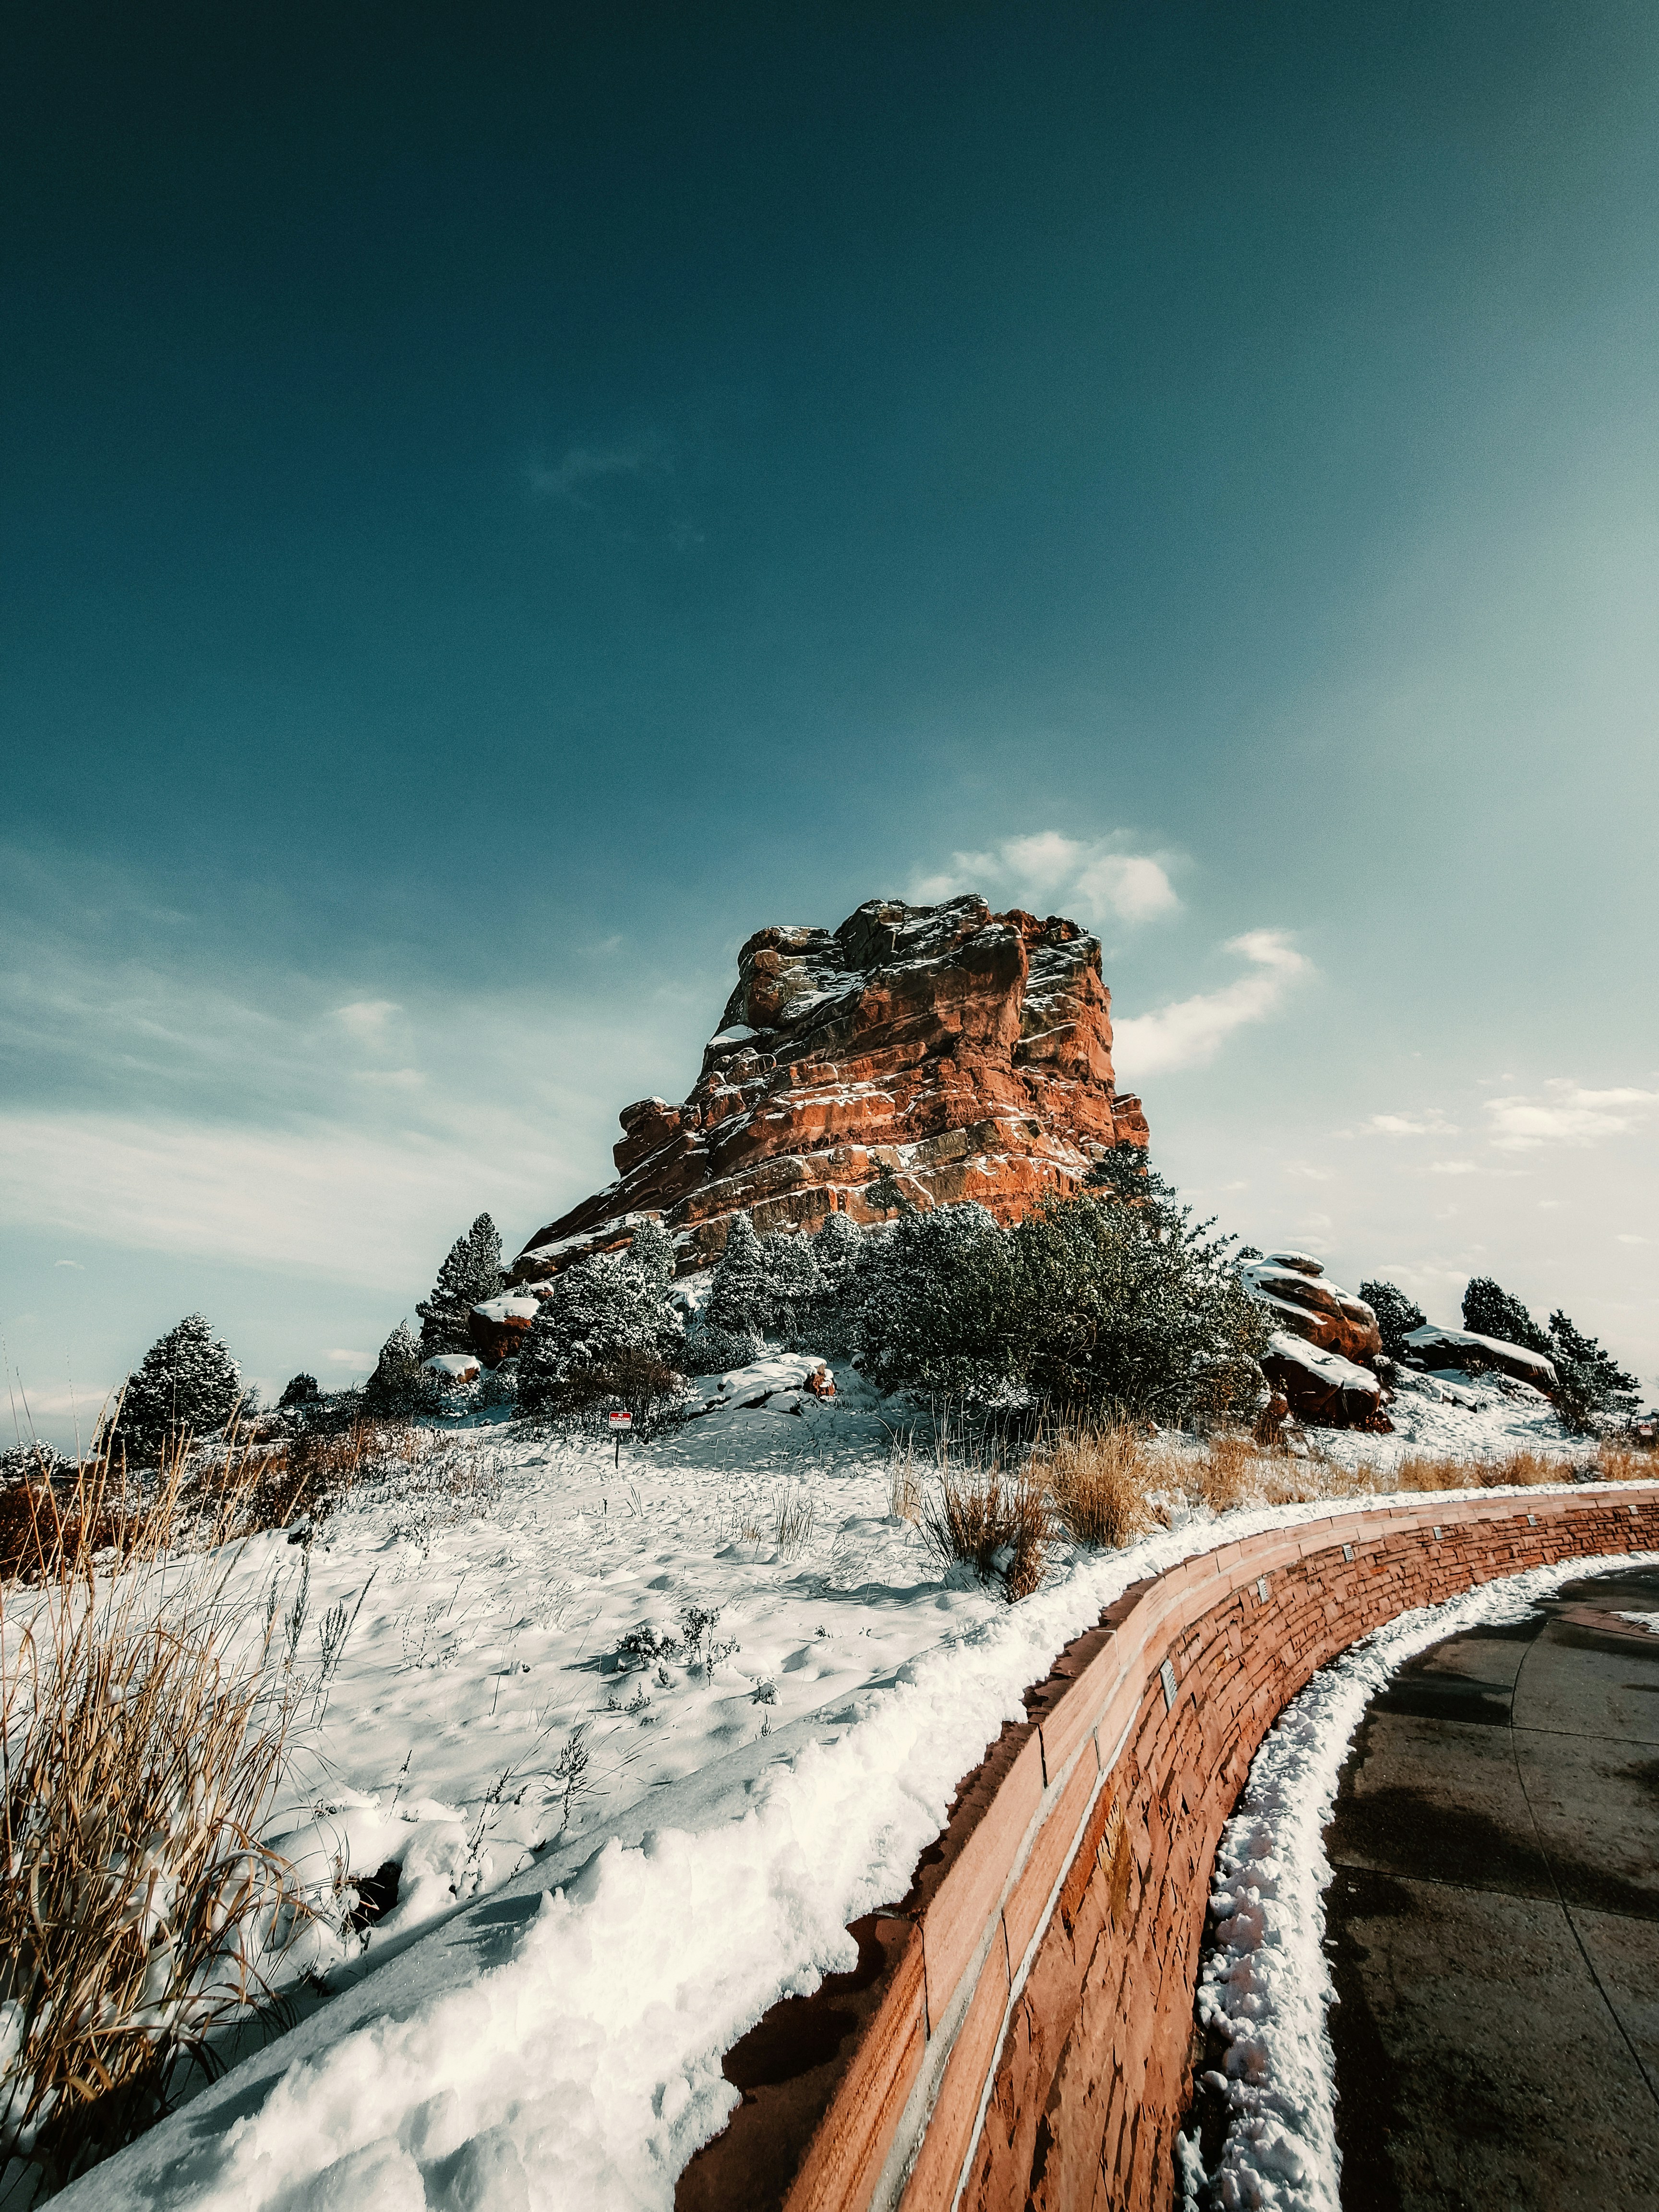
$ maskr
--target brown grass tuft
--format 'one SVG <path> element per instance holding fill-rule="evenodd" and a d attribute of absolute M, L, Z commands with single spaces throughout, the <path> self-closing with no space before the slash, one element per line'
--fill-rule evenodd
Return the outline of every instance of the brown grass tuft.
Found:
<path fill-rule="evenodd" d="M 1119 1548 L 1154 1524 L 1147 1497 L 1151 1477 L 1143 1441 L 1131 1428 L 1119 1425 L 1065 1432 L 1033 1459 L 1031 1473 L 1050 1496 L 1057 1520 L 1073 1542 L 1095 1547 Z"/>
<path fill-rule="evenodd" d="M 1047 1501 L 1042 1488 L 1034 1480 L 994 1468 L 943 1476 L 938 1497 L 924 1509 L 922 1527 L 942 1559 L 969 1565 L 983 1582 L 999 1574 L 1009 1603 L 1016 1602 L 1040 1588 L 1046 1569 L 1049 1534 Z"/>
<path fill-rule="evenodd" d="M 242 1510 L 239 1479 L 217 1480 L 191 1499 L 187 1446 L 179 1444 L 146 1500 L 136 1503 L 104 1459 L 81 1469 L 71 1496 L 33 1498 L 15 1565 L 33 1589 L 0 1588 L 0 1937 L 9 2023 L 0 2073 L 0 2154 L 35 2162 L 46 2189 L 57 2188 L 149 2124 L 164 2107 L 173 2069 L 186 2054 L 204 2055 L 218 2026 L 267 1994 L 257 1961 L 301 1911 L 287 1867 L 258 1841 L 283 1769 L 290 1692 L 286 1675 L 266 1664 L 268 1638 L 228 1598 L 235 1551 L 180 1559 L 181 1540 L 221 1543 Z"/>

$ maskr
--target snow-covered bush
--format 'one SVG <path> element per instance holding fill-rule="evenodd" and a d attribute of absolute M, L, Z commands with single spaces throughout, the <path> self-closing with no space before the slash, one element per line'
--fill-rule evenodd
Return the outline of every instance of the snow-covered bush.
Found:
<path fill-rule="evenodd" d="M 477 1402 L 482 1409 L 517 1403 L 519 1364 L 516 1357 L 501 1361 L 494 1370 L 485 1370 L 477 1386 Z"/>
<path fill-rule="evenodd" d="M 379 1416 L 406 1416 L 422 1409 L 435 1407 L 439 1393 L 431 1377 L 422 1374 L 421 1349 L 406 1321 L 399 1322 L 382 1347 L 375 1369 L 363 1389 L 364 1408 Z"/>
<path fill-rule="evenodd" d="M 1231 1240 L 1194 1219 L 1171 1188 L 1147 1168 L 1144 1151 L 1120 1147 L 1080 1194 L 1048 1201 L 1013 1228 L 1002 1229 L 971 1204 L 908 1214 L 865 1240 L 848 1295 L 848 1329 L 859 1367 L 880 1386 L 991 1403 L 1030 1401 L 1078 1410 L 1109 1408 L 1176 1421 L 1241 1418 L 1253 1409 L 1261 1383 L 1258 1360 L 1270 1334 L 1264 1316 L 1237 1282 Z"/>
<path fill-rule="evenodd" d="M 432 1294 L 416 1306 L 421 1322 L 420 1352 L 421 1358 L 472 1350 L 467 1319 L 471 1306 L 498 1296 L 504 1282 L 500 1234 L 488 1212 L 479 1214 L 468 1231 L 456 1240 L 441 1267 Z"/>
<path fill-rule="evenodd" d="M 316 1376 L 302 1370 L 289 1380 L 278 1400 L 278 1410 L 303 1407 L 317 1403 L 323 1395 Z"/>
<path fill-rule="evenodd" d="M 520 1407 L 530 1412 L 573 1410 L 614 1396 L 637 1407 L 663 1397 L 672 1389 L 684 1345 L 684 1323 L 671 1301 L 658 1255 L 648 1239 L 639 1259 L 631 1249 L 617 1255 L 596 1255 L 577 1261 L 560 1273 L 537 1314 L 519 1358 L 518 1395 Z"/>
<path fill-rule="evenodd" d="M 1364 1280 L 1360 1283 L 1358 1297 L 1375 1311 L 1385 1352 L 1389 1358 L 1401 1362 L 1413 1357 L 1405 1340 L 1413 1332 L 1427 1325 L 1424 1311 L 1392 1283 L 1385 1280 Z"/>
<path fill-rule="evenodd" d="M 769 1302 L 767 1267 L 760 1238 L 747 1212 L 732 1216 L 702 1315 L 706 1329 L 722 1330 L 733 1336 L 763 1334 Z"/>
<path fill-rule="evenodd" d="M 222 1340 L 216 1339 L 203 1316 L 187 1316 L 154 1344 L 127 1382 L 108 1438 L 132 1465 L 154 1466 L 185 1434 L 200 1437 L 221 1428 L 233 1415 L 244 1395 L 239 1367 Z"/>
<path fill-rule="evenodd" d="M 48 1483 L 74 1474 L 76 1462 L 53 1446 L 38 1440 L 10 1447 L 0 1452 L 0 1490 L 21 1481 Z"/>

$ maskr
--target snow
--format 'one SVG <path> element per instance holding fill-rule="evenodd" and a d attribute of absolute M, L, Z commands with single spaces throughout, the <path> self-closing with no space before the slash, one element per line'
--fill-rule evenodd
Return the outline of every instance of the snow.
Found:
<path fill-rule="evenodd" d="M 1643 1611 L 1624 1611 L 1618 1613 L 1616 1617 L 1659 1636 L 1659 1613 Z"/>
<path fill-rule="evenodd" d="M 421 1363 L 422 1370 L 457 1382 L 471 1379 L 480 1372 L 480 1364 L 476 1354 L 460 1353 L 434 1354 Z"/>
<path fill-rule="evenodd" d="M 1206 2084 L 1228 2098 L 1228 2132 L 1209 2185 L 1224 2212 L 1264 2207 L 1270 2212 L 1340 2212 L 1340 2162 L 1335 2138 L 1334 2063 L 1326 2017 L 1335 1992 L 1325 1956 L 1323 1896 L 1333 1874 L 1322 1846 L 1351 1739 L 1371 1698 L 1405 1661 L 1471 1625 L 1518 1620 L 1564 1583 L 1601 1571 L 1659 1562 L 1659 1553 L 1565 1560 L 1480 1585 L 1456 1600 L 1401 1614 L 1322 1670 L 1283 1713 L 1255 1759 L 1237 1812 L 1223 1830 L 1210 1905 L 1216 1927 L 1200 1968 L 1198 2002 L 1200 2021 L 1228 2040 L 1224 2068 L 1205 2075 Z M 1196 2205 L 1206 2174 L 1194 2142 L 1182 2136 L 1177 2154 L 1185 2203 Z"/>
<path fill-rule="evenodd" d="M 1333 1351 L 1316 1346 L 1304 1338 L 1277 1329 L 1269 1340 L 1269 1351 L 1277 1357 L 1301 1366 L 1330 1388 L 1359 1390 L 1373 1397 L 1380 1397 L 1381 1387 L 1376 1374 Z M 1263 1303 L 1276 1304 L 1278 1301 L 1264 1299 Z"/>
<path fill-rule="evenodd" d="M 1426 1360 L 1438 1352 L 1463 1351 L 1483 1354 L 1511 1372 L 1520 1369 L 1522 1377 L 1531 1376 L 1553 1385 L 1557 1378 L 1553 1364 L 1547 1357 L 1515 1344 L 1470 1331 L 1431 1325 L 1408 1334 L 1403 1341 Z"/>
<path fill-rule="evenodd" d="M 533 1319 L 539 1309 L 540 1301 L 532 1296 L 507 1294 L 477 1304 L 470 1310 L 498 1324 L 509 1320 Z"/>
<path fill-rule="evenodd" d="M 845 1373 L 830 1403 L 803 1388 L 816 1356 L 773 1353 L 693 1385 L 700 1415 L 650 1438 L 568 1432 L 484 1413 L 422 1435 L 433 1448 L 392 1478 L 359 1490 L 301 1546 L 276 1532 L 253 1540 L 235 1565 L 232 1590 L 259 1620 L 272 1587 L 283 1615 L 309 1579 L 299 1663 L 319 1676 L 289 1794 L 267 1826 L 309 1883 L 319 1917 L 284 1965 L 313 1976 L 296 2027 L 69 2192 L 75 2207 L 554 2204 L 579 2212 L 668 2212 L 678 2172 L 736 2101 L 720 2057 L 781 1996 L 854 1963 L 848 1922 L 902 1895 L 957 1786 L 1060 1649 L 1130 1583 L 1219 1541 L 1321 1516 L 1323 1504 L 1190 1516 L 1121 1553 L 1057 1552 L 1045 1586 L 1018 1607 L 944 1569 L 918 1526 L 891 1513 L 890 1437 L 903 1410 Z M 1504 1450 L 1543 1401 L 1509 1383 L 1454 1407 L 1425 1384 L 1422 1424 L 1461 1420 L 1474 1449 Z M 346 1920 L 349 1885 L 391 1864 L 400 1869 L 396 1902 L 362 1932 Z M 320 1680 L 319 1626 L 334 1606 L 356 1615 L 331 1680 Z M 1401 1440 L 1328 1431 L 1323 1445 L 1387 1467 Z"/>

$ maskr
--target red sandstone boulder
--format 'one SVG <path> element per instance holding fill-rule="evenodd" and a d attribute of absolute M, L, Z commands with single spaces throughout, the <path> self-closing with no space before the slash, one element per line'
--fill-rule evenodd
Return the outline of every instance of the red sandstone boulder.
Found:
<path fill-rule="evenodd" d="M 1239 1271 L 1244 1287 L 1268 1309 L 1276 1328 L 1301 1337 L 1320 1349 L 1332 1351 L 1352 1363 L 1370 1362 L 1382 1352 L 1382 1339 L 1376 1315 L 1368 1304 L 1324 1279 L 1322 1264 L 1304 1255 L 1277 1252 L 1264 1260 L 1245 1263 Z"/>
<path fill-rule="evenodd" d="M 1287 1401 L 1291 1413 L 1302 1421 L 1322 1426 L 1358 1428 L 1389 1434 L 1393 1427 L 1383 1410 L 1382 1389 L 1377 1376 L 1368 1369 L 1286 1330 L 1276 1330 L 1261 1364 L 1270 1386 Z"/>
<path fill-rule="evenodd" d="M 511 1271 L 517 1285 L 544 1279 L 585 1253 L 624 1243 L 632 1215 L 655 1213 L 676 1238 L 683 1272 L 717 1259 L 733 1213 L 748 1210 L 762 1231 L 816 1226 L 836 1209 L 864 1224 L 882 1218 L 864 1194 L 885 1172 L 921 1207 L 972 1199 L 1003 1222 L 1017 1219 L 1045 1195 L 1077 1188 L 1098 1155 L 1120 1143 L 1148 1141 L 1139 1100 L 1114 1091 L 1109 1012 L 1097 940 L 1068 920 L 992 912 L 984 899 L 966 895 L 935 907 L 868 901 L 836 930 L 774 927 L 753 935 L 739 951 L 738 979 L 690 1096 L 678 1108 L 653 1097 L 623 1109 L 614 1184 L 535 1233 Z"/>
<path fill-rule="evenodd" d="M 1429 1326 L 1409 1334 L 1404 1342 L 1427 1368 L 1475 1374 L 1496 1370 L 1528 1383 L 1551 1398 L 1556 1395 L 1559 1382 L 1553 1362 L 1547 1357 L 1507 1341 L 1463 1330 Z"/>
<path fill-rule="evenodd" d="M 506 1359 L 517 1355 L 538 1310 L 539 1303 L 534 1297 L 507 1295 L 471 1307 L 468 1317 L 468 1329 L 481 1363 L 492 1370 Z"/>

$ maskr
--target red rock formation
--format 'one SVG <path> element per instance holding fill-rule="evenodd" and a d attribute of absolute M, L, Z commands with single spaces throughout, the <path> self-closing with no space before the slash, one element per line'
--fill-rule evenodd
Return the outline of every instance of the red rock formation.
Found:
<path fill-rule="evenodd" d="M 1109 994 L 1102 981 L 1098 941 L 1069 920 L 992 912 L 983 898 L 966 895 L 933 908 L 869 901 L 836 930 L 771 927 L 751 936 L 738 954 L 739 977 L 690 1097 L 679 1108 L 650 1098 L 623 1111 L 617 1182 L 535 1233 L 511 1271 L 519 1284 L 546 1278 L 580 1255 L 623 1243 L 639 1215 L 659 1215 L 675 1236 L 684 1270 L 717 1258 L 733 1212 L 747 1209 L 762 1231 L 814 1227 L 838 1207 L 862 1224 L 882 1217 L 866 1188 L 884 1173 L 920 1207 L 972 1199 L 1003 1221 L 1017 1219 L 1047 1193 L 1076 1188 L 1095 1158 L 1118 1143 L 1148 1141 L 1139 1099 L 1114 1094 Z"/>
<path fill-rule="evenodd" d="M 1333 1351 L 1354 1364 L 1368 1363 L 1382 1352 L 1382 1339 L 1376 1316 L 1370 1306 L 1323 1279 L 1322 1264 L 1301 1253 L 1275 1252 L 1240 1269 L 1244 1285 L 1270 1310 L 1275 1328 L 1297 1335 L 1322 1350 Z"/>

